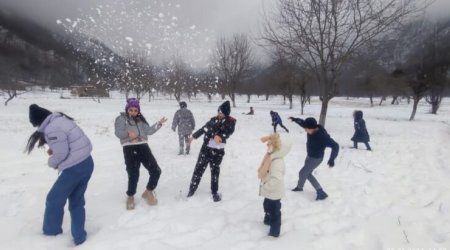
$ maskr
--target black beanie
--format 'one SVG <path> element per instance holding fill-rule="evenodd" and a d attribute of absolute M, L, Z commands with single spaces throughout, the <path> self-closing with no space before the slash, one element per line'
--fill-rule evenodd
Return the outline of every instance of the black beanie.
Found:
<path fill-rule="evenodd" d="M 34 126 L 32 127 L 37 127 L 41 125 L 42 123 L 52 112 L 35 104 L 33 104 L 29 106 L 29 117 L 30 123 Z"/>
<path fill-rule="evenodd" d="M 226 101 L 220 105 L 218 111 L 219 111 L 225 115 L 225 116 L 229 116 L 231 111 L 230 104 L 230 102 L 228 101 Z"/>
<path fill-rule="evenodd" d="M 317 121 L 313 117 L 309 117 L 305 119 L 303 123 L 303 128 L 314 129 L 318 127 Z"/>
<path fill-rule="evenodd" d="M 187 106 L 186 102 L 182 101 L 179 103 L 180 108 L 186 108 Z"/>

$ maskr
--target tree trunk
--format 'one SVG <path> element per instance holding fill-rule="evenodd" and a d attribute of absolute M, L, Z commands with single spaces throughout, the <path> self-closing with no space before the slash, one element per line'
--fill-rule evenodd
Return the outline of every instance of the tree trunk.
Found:
<path fill-rule="evenodd" d="M 326 116 L 328 107 L 329 99 L 329 97 L 325 95 L 322 99 L 322 102 L 320 114 L 319 124 L 325 127 Z"/>
<path fill-rule="evenodd" d="M 247 103 L 250 103 L 251 94 L 247 94 Z"/>
<path fill-rule="evenodd" d="M 420 98 L 416 97 L 414 97 L 413 108 L 411 115 L 409 120 L 411 121 L 414 120 L 417 109 L 418 104 L 420 100 Z"/>
<path fill-rule="evenodd" d="M 235 101 L 235 94 L 233 93 L 231 93 L 230 97 L 231 97 L 233 108 L 237 107 L 236 106 Z"/>
<path fill-rule="evenodd" d="M 371 107 L 375 106 L 374 105 L 373 98 L 372 96 L 368 97 L 370 98 Z"/>
<path fill-rule="evenodd" d="M 288 95 L 289 105 L 289 109 L 293 109 L 293 98 L 292 94 L 290 94 Z"/>

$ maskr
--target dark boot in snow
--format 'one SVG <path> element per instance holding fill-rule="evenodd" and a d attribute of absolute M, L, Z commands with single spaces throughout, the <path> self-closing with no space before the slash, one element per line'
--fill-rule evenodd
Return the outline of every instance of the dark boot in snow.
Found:
<path fill-rule="evenodd" d="M 178 155 L 183 155 L 184 153 L 183 149 L 181 148 L 179 151 Z"/>
<path fill-rule="evenodd" d="M 221 201 L 221 196 L 217 193 L 213 193 L 212 196 L 214 202 L 218 202 Z"/>
<path fill-rule="evenodd" d="M 295 192 L 303 191 L 303 188 L 301 188 L 297 186 L 293 189 L 291 190 Z"/>
<path fill-rule="evenodd" d="M 316 200 L 323 200 L 327 198 L 329 196 L 322 190 L 324 189 L 320 189 L 318 190 L 317 191 L 317 195 Z"/>

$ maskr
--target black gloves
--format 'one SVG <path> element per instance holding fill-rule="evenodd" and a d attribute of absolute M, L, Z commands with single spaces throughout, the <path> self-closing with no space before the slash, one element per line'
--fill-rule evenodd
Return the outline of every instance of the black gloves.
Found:
<path fill-rule="evenodd" d="M 332 160 L 330 159 L 327 164 L 328 164 L 330 168 L 335 166 L 334 160 Z"/>

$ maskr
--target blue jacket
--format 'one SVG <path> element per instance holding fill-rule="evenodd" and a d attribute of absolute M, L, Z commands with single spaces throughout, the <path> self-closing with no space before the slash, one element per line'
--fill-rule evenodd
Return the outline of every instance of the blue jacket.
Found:
<path fill-rule="evenodd" d="M 282 122 L 281 118 L 277 112 L 272 112 L 270 113 L 271 115 L 272 121 L 272 125 L 278 124 L 282 123 Z"/>
<path fill-rule="evenodd" d="M 51 167 L 62 171 L 71 167 L 81 162 L 90 156 L 92 150 L 92 146 L 89 139 L 75 122 L 69 119 L 60 113 L 56 112 L 48 116 L 39 127 L 38 131 L 43 133 L 46 141 L 53 153 L 48 160 L 48 165 Z"/>

